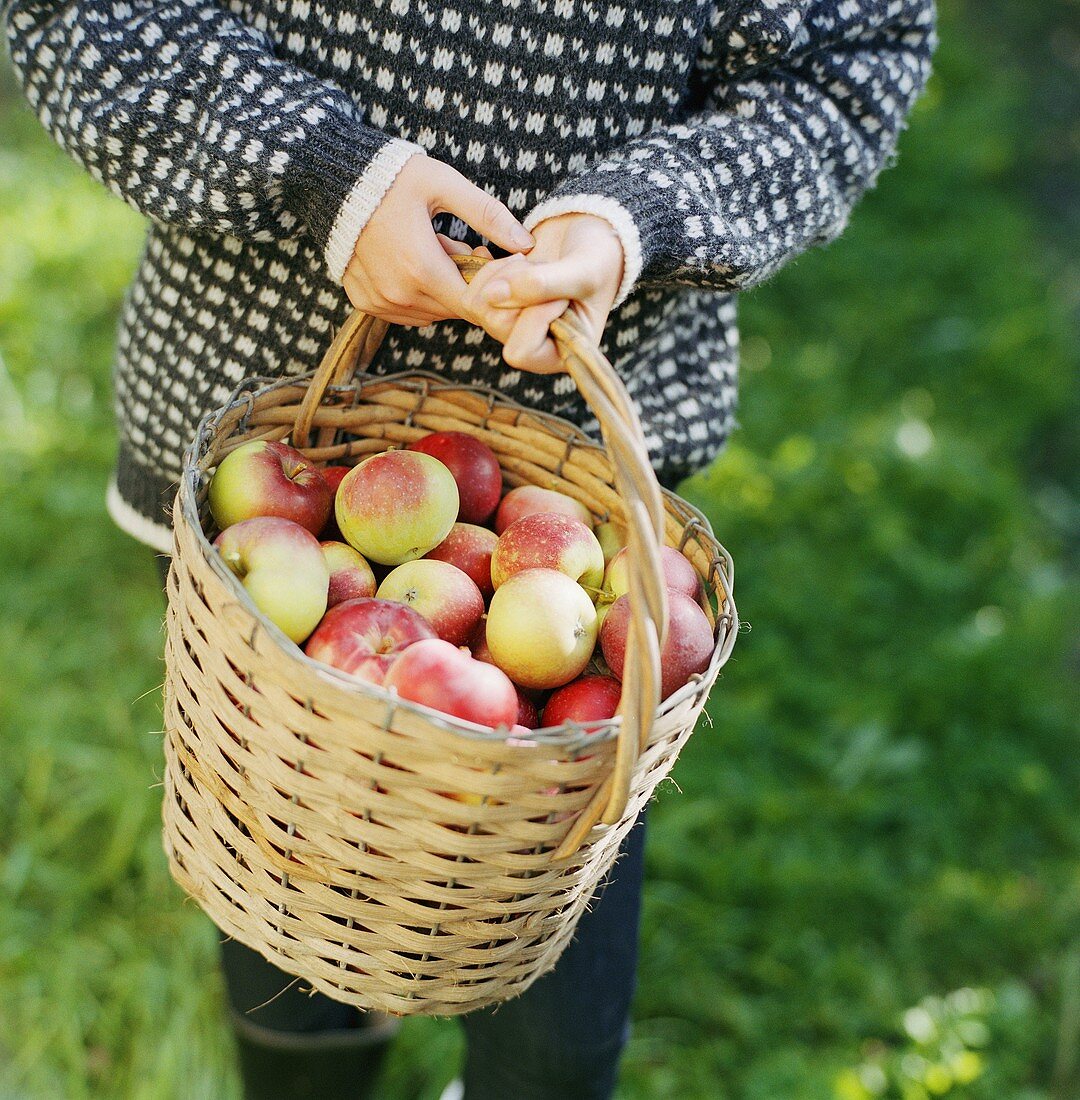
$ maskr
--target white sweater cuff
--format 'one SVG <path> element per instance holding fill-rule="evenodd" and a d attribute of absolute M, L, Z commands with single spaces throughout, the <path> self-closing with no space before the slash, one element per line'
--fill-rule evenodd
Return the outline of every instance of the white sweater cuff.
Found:
<path fill-rule="evenodd" d="M 581 213 L 594 215 L 607 221 L 612 227 L 619 239 L 623 250 L 623 276 L 612 308 L 618 307 L 631 292 L 641 272 L 643 261 L 639 230 L 630 212 L 618 201 L 607 196 L 592 194 L 578 194 L 552 197 L 541 202 L 528 214 L 523 223 L 526 229 L 530 231 L 541 221 L 569 213 Z"/>
<path fill-rule="evenodd" d="M 361 232 L 407 161 L 414 155 L 423 155 L 425 151 L 420 145 L 393 137 L 378 152 L 352 187 L 338 211 L 324 250 L 325 261 L 331 278 L 340 284 Z"/>

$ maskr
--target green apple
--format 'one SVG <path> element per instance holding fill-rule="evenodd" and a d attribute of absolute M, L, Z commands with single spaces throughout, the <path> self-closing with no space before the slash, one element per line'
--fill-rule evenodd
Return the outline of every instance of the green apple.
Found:
<path fill-rule="evenodd" d="M 294 522 L 276 517 L 257 517 L 231 525 L 219 535 L 214 544 L 228 568 L 238 577 L 257 608 L 294 642 L 300 642 L 312 632 L 326 611 L 329 580 L 329 571 L 319 542 L 308 530 Z"/>

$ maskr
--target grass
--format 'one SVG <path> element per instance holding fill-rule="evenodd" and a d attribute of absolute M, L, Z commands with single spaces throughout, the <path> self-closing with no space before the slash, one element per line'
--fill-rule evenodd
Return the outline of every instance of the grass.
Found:
<path fill-rule="evenodd" d="M 623 1100 L 967 1098 L 974 1100 L 1067 1100 L 1080 1094 L 1080 768 L 1069 652 L 1078 604 L 1069 548 L 1078 521 L 1075 491 L 1076 231 L 1061 192 L 1078 139 L 1067 124 L 1066 3 L 1011 8 L 946 0 L 936 76 L 904 140 L 899 165 L 862 204 L 843 242 L 804 258 L 744 302 L 743 426 L 723 458 L 686 485 L 737 560 L 740 611 L 750 624 L 689 748 L 653 810 L 636 1026 L 620 1088 Z M 65 162 L 10 94 L 0 102 L 0 427 L 7 445 L 0 489 L 0 1097 L 238 1097 L 221 1010 L 212 926 L 170 884 L 160 847 L 160 599 L 150 556 L 111 527 L 101 505 L 114 447 L 108 374 L 115 314 L 141 244 L 140 220 Z M 385 1074 L 384 1100 L 436 1097 L 461 1053 L 453 1023 L 411 1020 Z"/>

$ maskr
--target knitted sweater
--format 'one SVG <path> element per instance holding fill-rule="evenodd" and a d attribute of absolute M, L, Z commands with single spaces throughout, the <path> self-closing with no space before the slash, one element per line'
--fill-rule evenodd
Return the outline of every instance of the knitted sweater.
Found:
<path fill-rule="evenodd" d="M 54 138 L 94 176 L 151 219 L 145 249 L 122 313 L 115 380 L 121 446 L 108 507 L 122 527 L 154 547 L 169 549 L 165 508 L 197 422 L 245 377 L 311 370 L 349 309 L 340 281 L 358 235 L 406 160 L 421 150 L 442 159 L 506 203 L 530 228 L 545 217 L 572 211 L 595 213 L 612 223 L 623 244 L 625 276 L 602 343 L 640 409 L 656 469 L 666 482 L 710 460 L 731 429 L 736 396 L 737 333 L 734 293 L 761 281 L 800 251 L 839 234 L 856 199 L 890 158 L 906 113 L 926 79 L 934 36 L 932 0 L 506 0 L 2 0 L 14 65 L 32 105 Z M 422 367 L 455 380 L 485 382 L 522 401 L 594 427 L 566 376 L 534 376 L 508 368 L 491 338 L 458 320 L 418 329 L 392 329 L 372 367 L 377 373 Z M 482 243 L 466 226 L 440 215 L 436 227 L 472 244 Z"/>

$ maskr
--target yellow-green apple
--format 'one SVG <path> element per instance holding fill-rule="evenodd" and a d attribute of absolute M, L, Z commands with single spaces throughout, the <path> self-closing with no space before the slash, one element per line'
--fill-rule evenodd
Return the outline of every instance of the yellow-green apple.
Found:
<path fill-rule="evenodd" d="M 374 574 L 368 562 L 354 549 L 346 543 L 335 541 L 324 541 L 320 544 L 330 573 L 327 606 L 332 607 L 348 599 L 375 596 L 376 586 Z"/>
<path fill-rule="evenodd" d="M 673 547 L 663 546 L 660 551 L 663 582 L 667 589 L 682 592 L 696 602 L 701 598 L 702 582 L 698 573 L 686 557 Z M 604 577 L 603 588 L 611 601 L 629 592 L 629 558 L 628 549 L 624 548 L 615 555 L 608 565 Z"/>
<path fill-rule="evenodd" d="M 489 598 L 494 591 L 491 578 L 491 558 L 499 537 L 490 529 L 469 523 L 458 522 L 454 524 L 446 538 L 425 556 L 429 559 L 447 562 L 465 572 L 475 583 L 485 598 Z"/>
<path fill-rule="evenodd" d="M 518 698 L 513 684 L 497 667 L 475 660 L 464 650 L 442 639 L 431 639 L 417 642 L 410 646 L 394 661 L 385 677 L 384 686 L 396 690 L 401 697 L 464 720 L 492 728 L 503 727 L 509 729 L 517 722 Z"/>
<path fill-rule="evenodd" d="M 609 562 L 627 543 L 627 533 L 624 525 L 616 521 L 610 520 L 596 525 L 595 533 L 604 553 L 605 564 Z"/>
<path fill-rule="evenodd" d="M 526 688 L 545 689 L 562 686 L 578 676 L 587 664 L 596 641 L 596 612 L 591 600 L 582 587 L 564 573 L 554 569 L 538 568 L 515 573 L 496 590 L 488 610 L 486 641 L 495 662 L 514 682 Z"/>
<path fill-rule="evenodd" d="M 604 721 L 614 717 L 621 697 L 621 684 L 612 677 L 592 675 L 585 675 L 552 693 L 543 711 L 542 722 L 543 727 L 558 726 L 570 721 L 584 726 L 590 732 L 596 731 Z"/>
<path fill-rule="evenodd" d="M 430 434 L 408 445 L 409 450 L 429 454 L 445 464 L 453 476 L 459 491 L 459 519 L 465 523 L 482 524 L 492 515 L 499 503 L 502 490 L 502 475 L 498 460 L 492 450 L 481 441 L 463 432 L 445 431 Z"/>
<path fill-rule="evenodd" d="M 578 519 L 591 529 L 593 525 L 591 513 L 582 503 L 563 493 L 533 485 L 523 485 L 510 490 L 499 504 L 494 523 L 495 531 L 500 534 L 515 521 L 528 514 L 548 512 L 566 515 Z"/>
<path fill-rule="evenodd" d="M 436 638 L 435 631 L 420 614 L 400 603 L 365 597 L 345 601 L 328 610 L 305 646 L 305 652 L 308 656 L 373 684 L 382 684 L 387 671 L 400 654 L 415 643 Z"/>
<path fill-rule="evenodd" d="M 713 650 L 712 628 L 706 615 L 699 605 L 683 592 L 668 590 L 669 620 L 667 638 L 660 654 L 661 672 L 661 698 L 665 699 L 687 683 L 693 675 L 704 672 L 710 662 Z M 604 622 L 600 640 L 603 654 L 613 674 L 621 681 L 630 619 L 629 597 L 624 595 L 614 602 Z"/>
<path fill-rule="evenodd" d="M 209 504 L 216 524 L 222 530 L 244 520 L 257 517 L 278 517 L 296 522 L 316 536 L 322 530 L 330 513 L 332 493 L 321 470 L 295 449 L 281 442 L 261 440 L 246 443 L 230 452 L 217 467 L 209 488 Z"/>
<path fill-rule="evenodd" d="M 496 590 L 512 575 L 525 570 L 537 568 L 557 569 L 587 588 L 598 589 L 604 578 L 603 552 L 594 534 L 585 524 L 572 517 L 555 513 L 533 513 L 516 520 L 500 535 L 491 560 L 491 579 Z"/>
<path fill-rule="evenodd" d="M 232 524 L 217 537 L 214 544 L 228 568 L 238 577 L 257 608 L 288 637 L 295 642 L 300 642 L 310 634 L 326 611 L 329 580 L 329 571 L 318 541 L 311 532 L 293 521 L 277 517 L 257 517 Z"/>
<path fill-rule="evenodd" d="M 421 557 L 444 540 L 458 517 L 458 490 L 452 474 L 442 462 L 426 454 L 407 451 L 388 451 L 371 456 L 357 465 L 343 479 L 336 494 L 335 511 L 338 525 L 345 540 L 367 558 L 384 565 L 396 566 Z"/>
<path fill-rule="evenodd" d="M 465 644 L 484 614 L 484 600 L 477 586 L 466 573 L 447 562 L 425 558 L 403 564 L 390 571 L 379 586 L 376 595 L 381 599 L 401 602 L 421 614 L 431 625 L 439 637 L 457 646 Z"/>
<path fill-rule="evenodd" d="M 597 621 L 598 634 L 602 630 L 604 622 L 611 609 L 613 603 L 614 597 L 609 597 L 607 593 L 601 591 L 596 601 Z"/>

